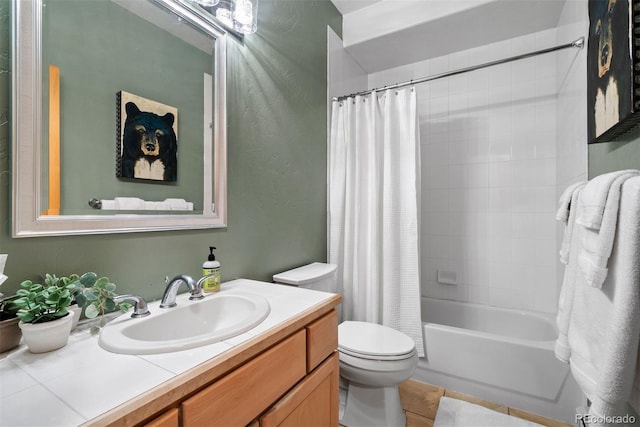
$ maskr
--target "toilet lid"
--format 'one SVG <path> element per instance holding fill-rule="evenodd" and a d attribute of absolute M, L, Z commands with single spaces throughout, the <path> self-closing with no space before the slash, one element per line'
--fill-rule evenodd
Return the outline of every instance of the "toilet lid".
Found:
<path fill-rule="evenodd" d="M 325 278 L 333 275 L 337 268 L 337 264 L 331 264 L 315 262 L 297 268 L 280 273 L 273 276 L 273 282 L 291 285 L 302 286 Z"/>
<path fill-rule="evenodd" d="M 411 356 L 415 350 L 415 342 L 405 334 L 388 327 L 372 323 L 353 321 L 345 321 L 339 325 L 338 330 L 339 351 L 358 357 L 370 359 L 402 359 Z"/>

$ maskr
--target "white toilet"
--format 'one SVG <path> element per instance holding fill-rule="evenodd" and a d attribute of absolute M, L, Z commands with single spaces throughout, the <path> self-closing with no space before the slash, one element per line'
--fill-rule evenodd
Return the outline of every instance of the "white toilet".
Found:
<path fill-rule="evenodd" d="M 401 406 L 398 389 L 398 384 L 408 379 L 417 366 L 418 357 L 413 340 L 404 334 L 391 328 L 367 322 L 345 321 L 338 326 L 338 346 L 340 365 L 340 375 L 348 384 L 348 389 L 345 409 L 339 424 L 349 427 L 372 426 L 405 426 L 405 416 Z M 336 264 L 313 263 L 298 268 L 274 275 L 273 279 L 276 283 L 299 286 L 320 291 L 335 292 Z"/>

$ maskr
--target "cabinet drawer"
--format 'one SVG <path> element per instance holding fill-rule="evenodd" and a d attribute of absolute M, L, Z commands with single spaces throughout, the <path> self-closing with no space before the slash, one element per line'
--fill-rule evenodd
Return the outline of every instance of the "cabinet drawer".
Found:
<path fill-rule="evenodd" d="M 195 426 L 244 426 L 251 422 L 306 374 L 305 367 L 306 337 L 305 330 L 300 330 L 254 359 L 248 362 L 192 397 L 182 403 L 182 418 L 184 427 Z"/>
<path fill-rule="evenodd" d="M 321 318 L 310 324 L 306 327 L 307 333 L 307 372 L 311 372 L 314 369 L 327 357 L 336 350 L 338 343 L 338 337 L 337 333 L 338 323 L 338 315 L 336 310 L 333 310 Z"/>

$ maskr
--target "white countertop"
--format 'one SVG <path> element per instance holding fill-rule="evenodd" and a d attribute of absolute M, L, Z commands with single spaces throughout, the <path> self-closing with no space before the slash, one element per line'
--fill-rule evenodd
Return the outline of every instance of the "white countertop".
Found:
<path fill-rule="evenodd" d="M 221 292 L 234 288 L 264 296 L 271 304 L 271 313 L 262 323 L 245 333 L 217 343 L 177 352 L 140 356 L 111 353 L 98 346 L 98 337 L 90 334 L 87 327 L 80 326 L 71 336 L 66 346 L 53 352 L 38 354 L 30 353 L 24 344 L 8 352 L 0 354 L 0 427 L 27 426 L 75 426 L 90 420 L 190 369 L 240 344 L 257 337 L 262 333 L 286 322 L 302 312 L 331 298 L 333 294 L 276 284 L 245 279 L 238 279 L 222 284 Z M 157 302 L 149 304 L 151 310 L 157 309 Z"/>

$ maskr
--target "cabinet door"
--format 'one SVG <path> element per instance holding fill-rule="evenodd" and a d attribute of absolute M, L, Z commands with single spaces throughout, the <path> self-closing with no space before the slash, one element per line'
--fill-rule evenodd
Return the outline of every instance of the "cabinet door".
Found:
<path fill-rule="evenodd" d="M 182 403 L 182 427 L 246 426 L 274 402 L 306 375 L 306 337 L 305 330 L 300 330 L 193 396 Z"/>
<path fill-rule="evenodd" d="M 179 427 L 179 409 L 175 408 L 168 410 L 161 415 L 151 421 L 144 426 L 147 427 Z"/>
<path fill-rule="evenodd" d="M 322 427 L 337 427 L 339 414 L 339 363 L 338 352 L 334 353 L 269 410 L 260 420 L 260 427 L 303 427 L 307 426 Z"/>

